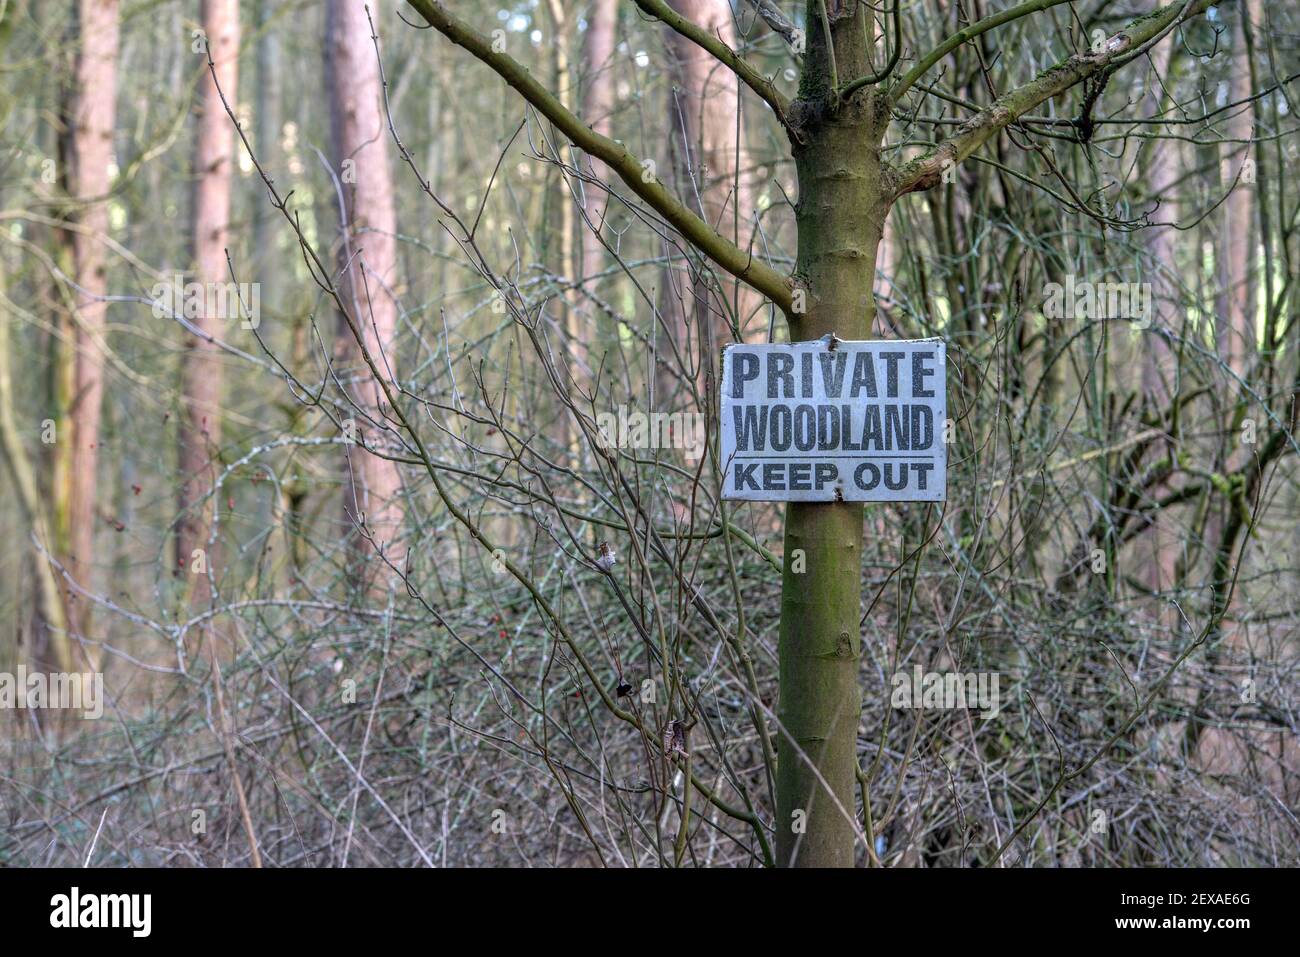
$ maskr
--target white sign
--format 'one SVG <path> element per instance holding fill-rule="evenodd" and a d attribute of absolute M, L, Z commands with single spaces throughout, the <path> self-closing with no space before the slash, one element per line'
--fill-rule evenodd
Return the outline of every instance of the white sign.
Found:
<path fill-rule="evenodd" d="M 817 341 L 766 345 L 731 344 L 723 349 L 720 432 L 724 498 L 760 501 L 943 501 L 946 489 L 946 372 L 945 345 L 942 339 L 847 341 L 827 337 Z"/>

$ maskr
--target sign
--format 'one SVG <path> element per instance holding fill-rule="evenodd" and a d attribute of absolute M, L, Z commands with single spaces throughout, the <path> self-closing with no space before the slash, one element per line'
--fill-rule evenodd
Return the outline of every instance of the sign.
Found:
<path fill-rule="evenodd" d="M 942 339 L 846 341 L 828 337 L 816 341 L 765 345 L 732 344 L 723 348 L 720 425 L 724 498 L 736 500 L 825 502 L 840 501 L 943 501 L 946 489 L 946 370 L 945 345 Z"/>

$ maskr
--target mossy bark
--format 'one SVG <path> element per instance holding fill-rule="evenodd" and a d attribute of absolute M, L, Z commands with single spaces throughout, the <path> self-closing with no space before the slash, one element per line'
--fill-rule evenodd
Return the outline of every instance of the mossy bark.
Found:
<path fill-rule="evenodd" d="M 814 504 L 794 503 L 787 505 L 779 653 L 780 659 L 777 856 L 781 866 L 852 867 L 859 846 L 855 796 L 856 741 L 862 700 L 859 682 L 863 505 L 851 503 Z M 808 56 L 799 98 L 791 105 L 792 137 L 799 184 L 796 295 L 803 289 L 807 310 L 791 314 L 791 340 L 813 340 L 831 333 L 843 340 L 869 338 L 874 317 L 873 283 L 876 257 L 891 192 L 878 150 L 889 115 L 882 95 L 876 88 L 863 88 L 843 103 L 833 103 L 830 54 L 822 27 L 820 3 L 809 4 Z M 826 3 L 838 80 L 871 74 L 863 21 L 867 10 L 854 0 Z"/>

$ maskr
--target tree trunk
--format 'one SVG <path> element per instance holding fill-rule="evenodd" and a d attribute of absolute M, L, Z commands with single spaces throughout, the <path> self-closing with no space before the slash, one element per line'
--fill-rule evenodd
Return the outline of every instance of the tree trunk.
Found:
<path fill-rule="evenodd" d="M 568 174 L 559 168 L 552 168 L 547 178 L 544 244 L 545 257 L 559 277 L 569 279 L 580 269 L 576 240 L 577 213 Z M 563 333 L 560 344 L 560 374 L 571 394 L 576 398 L 588 360 L 588 339 L 582 327 L 577 289 L 567 288 L 553 301 Z M 553 88 L 566 110 L 573 110 L 575 93 L 571 70 L 571 26 L 562 0 L 548 0 L 548 9 L 551 19 Z M 568 414 L 560 414 L 555 419 L 556 439 L 566 450 L 570 461 L 576 465 L 580 453 L 579 428 Z M 556 150 L 562 158 L 565 141 L 562 133 L 552 124 L 550 134 Z M 551 246 L 553 239 L 558 239 L 556 246 Z"/>
<path fill-rule="evenodd" d="M 1254 162 L 1255 144 L 1239 142 L 1253 138 L 1254 105 L 1247 104 L 1233 108 L 1227 123 L 1227 137 L 1232 141 L 1224 145 L 1224 187 L 1233 187 L 1223 206 L 1223 253 L 1219 266 L 1220 295 L 1216 310 L 1219 318 L 1218 342 L 1220 355 L 1236 375 L 1244 377 L 1255 352 L 1254 293 L 1253 270 L 1255 260 L 1254 203 L 1256 187 L 1251 176 L 1241 175 L 1244 164 Z M 1230 104 L 1245 100 L 1251 95 L 1251 72 L 1244 29 L 1240 22 L 1236 27 L 1227 98 Z M 1241 22 L 1248 16 L 1257 19 L 1251 2 L 1241 2 L 1237 11 Z M 1230 382 L 1230 394 L 1235 394 L 1237 388 Z"/>
<path fill-rule="evenodd" d="M 893 298 L 898 281 L 898 273 L 902 260 L 902 252 L 897 230 L 887 221 L 883 233 L 878 255 L 880 277 L 876 278 L 876 298 L 884 297 Z M 878 314 L 873 323 L 872 333 L 876 336 L 885 336 L 888 326 Z"/>
<path fill-rule="evenodd" d="M 274 177 L 279 169 L 283 129 L 280 32 L 271 22 L 275 12 L 275 0 L 260 0 L 258 7 L 258 27 L 260 31 L 256 51 L 257 75 L 257 99 L 255 147 L 259 161 Z M 254 261 L 260 270 L 281 269 L 283 265 L 274 258 L 276 247 L 276 229 L 282 226 L 277 211 L 267 203 L 259 202 L 254 213 Z M 276 283 L 263 290 L 262 305 L 272 309 L 275 304 L 272 299 Z"/>
<path fill-rule="evenodd" d="M 76 220 L 82 228 L 73 235 L 77 311 L 69 418 L 68 554 L 63 562 L 74 581 L 89 591 L 92 587 L 97 473 L 104 363 L 103 340 L 106 317 L 106 262 L 104 245 L 109 228 L 107 195 L 110 187 L 109 170 L 113 155 L 119 29 L 117 0 L 79 0 L 78 13 L 81 53 L 77 60 L 75 86 L 77 97 L 72 129 L 70 185 L 73 197 L 84 204 Z M 86 637 L 91 626 L 91 602 L 80 598 L 73 603 L 69 623 L 75 636 Z"/>
<path fill-rule="evenodd" d="M 11 371 L 10 317 L 0 318 L 0 453 L 7 465 L 21 516 L 41 546 L 52 554 L 53 544 L 33 462 L 22 442 L 22 433 L 16 418 Z M 31 646 L 34 664 L 43 669 L 70 672 L 78 669 L 70 645 L 64 608 L 55 575 L 47 557 L 31 549 L 36 589 L 36 619 Z M 3 290 L 3 272 L 0 270 L 0 290 Z"/>
<path fill-rule="evenodd" d="M 861 704 L 859 680 L 861 563 L 864 512 L 861 504 L 787 504 L 779 652 L 779 750 L 777 784 L 777 858 L 781 866 L 850 867 L 855 863 L 857 735 Z M 827 41 L 819 17 L 811 16 L 801 93 L 791 108 L 793 150 L 799 183 L 796 289 L 807 290 L 807 311 L 792 318 L 791 341 L 805 341 L 832 334 L 842 339 L 868 339 L 874 316 L 873 285 L 877 252 L 890 197 L 883 178 L 879 147 L 888 121 L 888 111 L 874 87 L 862 88 L 834 112 L 828 108 L 831 83 Z M 849 78 L 873 73 L 858 1 L 827 2 L 838 77 Z M 807 571 L 795 573 L 793 558 L 802 549 Z"/>
<path fill-rule="evenodd" d="M 753 173 L 738 116 L 741 103 L 737 75 L 692 41 L 666 26 L 669 69 L 673 82 L 668 101 L 673 180 L 679 197 L 718 232 L 741 248 L 748 248 L 753 210 Z M 763 297 L 741 283 L 721 279 L 722 300 L 703 282 L 697 282 L 669 248 L 669 264 L 660 298 L 667 335 L 673 339 L 687 370 L 702 373 L 707 394 L 711 394 L 710 380 L 721 343 L 734 337 L 714 319 L 734 313 L 743 338 L 746 323 L 761 312 Z M 737 44 L 731 4 L 726 0 L 668 0 L 673 9 L 731 47 Z M 677 388 L 676 378 L 660 376 L 659 403 L 663 404 Z M 658 351 L 662 361 L 675 362 L 672 347 L 666 342 Z"/>
<path fill-rule="evenodd" d="M 357 332 L 378 372 L 386 377 L 395 376 L 397 356 L 391 351 L 396 331 L 398 307 L 395 295 L 397 272 L 393 184 L 388 162 L 389 136 L 377 55 L 365 6 L 356 0 L 329 0 L 326 7 L 326 64 L 334 155 L 344 194 L 343 242 L 339 258 L 343 277 L 340 287 L 353 327 L 345 316 L 340 331 L 345 357 L 355 360 L 360 354 Z M 386 554 L 400 567 L 404 557 L 395 541 L 402 527 L 401 480 L 395 464 L 359 448 L 349 448 L 344 462 L 343 519 L 349 533 L 354 525 L 364 526 L 378 544 L 391 543 Z M 366 415 L 356 414 L 358 440 L 370 445 L 386 445 L 382 424 L 383 392 L 367 368 L 354 362 L 359 379 L 351 395 Z M 363 554 L 367 549 L 362 536 L 351 535 L 351 548 Z M 372 5 L 370 12 L 378 29 L 380 8 Z"/>
<path fill-rule="evenodd" d="M 1182 291 L 1175 257 L 1177 234 L 1173 225 L 1151 227 L 1144 232 L 1150 269 L 1152 319 L 1157 328 L 1167 328 L 1180 335 L 1185 332 L 1184 323 L 1177 322 Z M 1176 359 L 1169 340 L 1159 333 L 1143 332 L 1134 337 L 1139 354 L 1135 358 L 1142 371 L 1143 391 L 1156 410 L 1165 410 L 1172 398 Z M 1178 218 L 1177 179 L 1181 167 L 1180 144 L 1155 140 L 1147 150 L 1144 175 L 1153 198 L 1160 200 L 1161 205 L 1154 219 L 1173 223 Z M 1146 537 L 1149 561 L 1142 562 L 1142 576 L 1149 587 L 1157 591 L 1173 588 L 1178 556 L 1178 530 L 1168 517 L 1157 511 L 1151 518 L 1151 528 Z M 1153 101 L 1148 116 L 1163 115 L 1167 102 L 1162 84 L 1173 86 L 1173 78 L 1170 73 L 1175 45 L 1166 41 L 1152 50 L 1153 67 L 1148 96 Z M 1169 607 L 1162 615 L 1171 627 L 1177 627 L 1177 610 Z"/>
<path fill-rule="evenodd" d="M 238 299 L 210 294 L 216 285 L 230 281 L 226 255 L 229 225 L 234 131 L 221 98 L 232 104 L 237 102 L 239 27 L 238 0 L 203 0 L 201 8 L 202 25 L 220 86 L 220 94 L 210 71 L 204 70 L 199 82 L 198 99 L 199 114 L 194 156 L 193 243 L 197 282 L 204 292 L 204 304 L 193 324 L 203 334 L 189 338 L 181 367 L 181 394 L 183 407 L 179 439 L 180 488 L 178 505 L 181 515 L 177 532 L 177 559 L 182 575 L 191 578 L 194 602 L 205 605 L 209 597 L 209 570 L 215 570 L 216 555 L 207 550 L 215 502 L 207 494 L 215 477 L 214 462 L 221 442 L 222 365 L 219 351 L 212 339 L 224 339 L 241 314 Z M 204 550 L 204 562 L 195 564 L 195 552 Z"/>
<path fill-rule="evenodd" d="M 1175 260 L 1176 230 L 1171 225 L 1151 227 L 1143 233 L 1150 262 L 1152 317 L 1157 327 L 1169 327 L 1181 335 L 1182 327 L 1174 328 L 1181 291 L 1176 280 L 1178 273 Z M 1175 192 L 1180 160 L 1178 145 L 1153 141 L 1146 153 L 1144 176 L 1149 186 L 1150 196 L 1162 203 L 1154 218 L 1163 222 L 1175 222 L 1178 216 Z M 1145 334 L 1139 338 L 1144 391 L 1161 405 L 1171 398 L 1168 377 L 1173 356 L 1168 340 L 1157 334 Z M 1162 43 L 1152 51 L 1153 66 L 1148 95 L 1151 101 L 1148 117 L 1162 116 L 1167 105 L 1161 81 L 1172 82 L 1169 71 L 1173 61 L 1174 44 Z"/>
<path fill-rule="evenodd" d="M 596 132 L 606 136 L 611 135 L 611 117 L 615 103 L 614 76 L 611 66 L 615 48 L 615 31 L 617 16 L 617 0 L 594 0 L 588 15 L 583 49 L 584 73 L 583 114 Z M 603 268 L 605 248 L 592 227 L 600 228 L 606 206 L 604 194 L 593 186 L 587 186 L 584 191 L 586 218 L 592 226 L 581 230 L 582 248 L 582 281 L 588 280 Z M 594 179 L 607 183 L 609 177 L 608 169 L 599 160 L 591 159 L 590 163 Z"/>

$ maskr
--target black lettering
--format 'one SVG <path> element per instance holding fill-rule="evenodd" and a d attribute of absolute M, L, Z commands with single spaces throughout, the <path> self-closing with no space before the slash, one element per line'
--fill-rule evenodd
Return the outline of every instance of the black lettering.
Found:
<path fill-rule="evenodd" d="M 743 407 L 737 406 L 732 407 L 735 426 L 737 451 L 762 451 L 765 447 L 764 442 L 767 429 L 767 416 L 761 414 L 756 406 L 751 405 Z"/>
<path fill-rule="evenodd" d="M 794 443 L 796 448 L 801 451 L 810 451 L 817 443 L 816 409 L 812 405 L 802 404 L 794 409 Z"/>
<path fill-rule="evenodd" d="M 792 371 L 794 364 L 794 359 L 792 355 L 781 353 L 769 353 L 767 367 L 767 398 L 778 398 L 777 389 L 777 380 L 780 379 L 784 385 L 784 398 L 794 398 L 794 388 Z"/>
<path fill-rule="evenodd" d="M 916 451 L 930 448 L 933 442 L 933 412 L 930 407 L 922 405 L 911 405 L 911 450 Z"/>
<path fill-rule="evenodd" d="M 934 397 L 934 390 L 925 388 L 924 378 L 934 374 L 936 370 L 923 368 L 922 361 L 934 358 L 934 351 L 928 351 L 924 352 L 918 351 L 912 354 L 912 368 L 911 372 L 912 384 L 912 396 L 918 398 L 925 398 Z"/>
<path fill-rule="evenodd" d="M 883 443 L 880 407 L 875 405 L 869 405 L 864 408 L 865 418 L 861 441 L 859 445 L 860 450 L 882 449 Z"/>
<path fill-rule="evenodd" d="M 833 353 L 819 353 L 818 357 L 821 368 L 823 387 L 827 398 L 836 399 L 841 397 L 847 361 L 845 352 L 837 351 Z"/>
<path fill-rule="evenodd" d="M 886 404 L 884 408 L 885 437 L 884 448 L 888 450 L 898 449 L 903 450 L 909 450 L 909 438 L 904 419 L 907 406 L 900 406 L 896 404 Z"/>
<path fill-rule="evenodd" d="M 820 405 L 817 409 L 817 448 L 822 451 L 832 451 L 837 450 L 840 437 L 840 422 L 839 411 L 835 406 L 827 405 Z"/>
<path fill-rule="evenodd" d="M 861 489 L 865 491 L 869 491 L 875 488 L 879 484 L 880 478 L 880 471 L 873 463 L 861 463 L 856 468 L 854 474 L 854 483 Z M 869 482 L 864 483 L 863 478 L 863 473 L 869 471 L 871 477 Z"/>
<path fill-rule="evenodd" d="M 842 447 L 844 451 L 858 451 L 862 449 L 861 444 L 854 442 L 851 431 L 852 421 L 852 407 L 848 404 L 840 406 L 841 412 L 843 439 L 843 443 Z"/>
<path fill-rule="evenodd" d="M 849 398 L 859 398 L 864 394 L 870 398 L 877 398 L 877 390 L 873 356 L 867 352 L 856 352 L 854 356 L 854 366 L 849 388 Z"/>
<path fill-rule="evenodd" d="M 759 358 L 757 354 L 751 353 L 733 353 L 732 372 L 732 398 L 744 398 L 744 383 L 758 378 L 759 372 Z"/>
<path fill-rule="evenodd" d="M 772 451 L 785 451 L 790 448 L 791 438 L 791 413 L 789 407 L 784 405 L 779 405 L 770 408 L 771 424 L 769 438 Z"/>
<path fill-rule="evenodd" d="M 880 358 L 886 362 L 886 395 L 891 398 L 898 397 L 898 364 L 906 355 L 902 352 L 880 352 Z"/>

